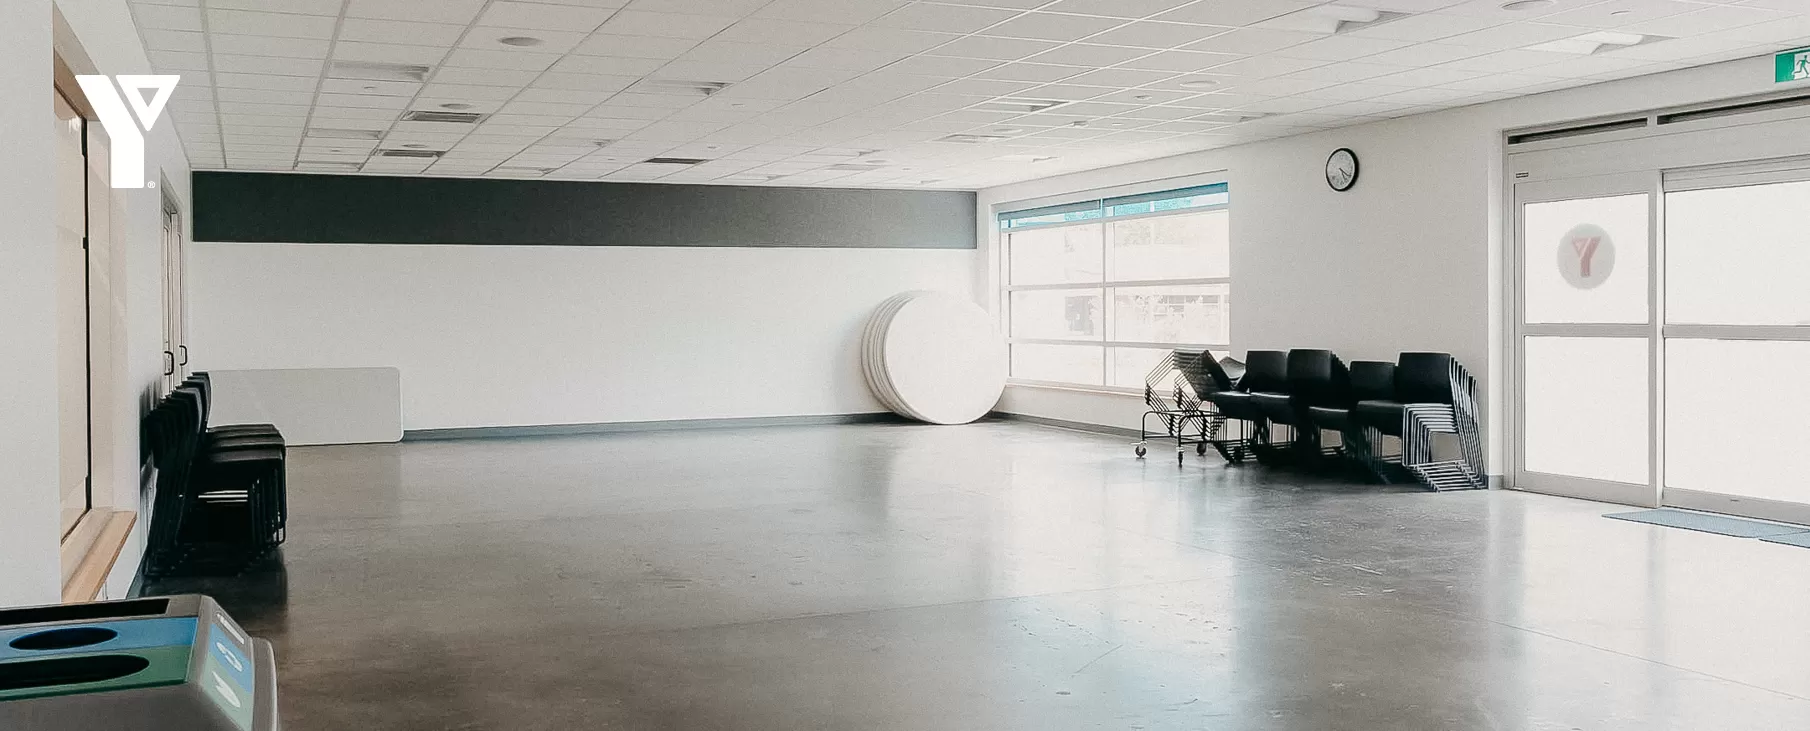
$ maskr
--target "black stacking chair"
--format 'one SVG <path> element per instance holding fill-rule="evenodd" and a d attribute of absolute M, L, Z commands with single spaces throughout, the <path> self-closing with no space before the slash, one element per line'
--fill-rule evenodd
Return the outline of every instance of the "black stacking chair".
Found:
<path fill-rule="evenodd" d="M 1402 439 L 1401 466 L 1434 490 L 1473 489 L 1484 487 L 1481 439 L 1475 409 L 1475 381 L 1449 353 L 1405 352 L 1400 354 L 1393 375 L 1393 398 L 1371 398 L 1358 401 L 1353 411 L 1357 426 Z M 1436 460 L 1434 440 L 1437 433 L 1457 435 L 1462 456 L 1452 460 Z"/>
<path fill-rule="evenodd" d="M 1340 431 L 1344 455 L 1385 483 L 1400 481 L 1400 454 L 1386 455 L 1381 452 L 1385 433 L 1365 423 L 1358 413 L 1357 405 L 1363 403 L 1389 403 L 1395 400 L 1395 363 L 1379 361 L 1354 361 L 1349 364 L 1350 400 L 1344 407 L 1318 406 L 1310 408 L 1310 417 L 1321 429 L 1331 429 Z M 1400 431 L 1398 421 L 1394 431 Z"/>
<path fill-rule="evenodd" d="M 1255 421 L 1261 415 L 1249 403 L 1249 395 L 1237 389 L 1247 370 L 1245 364 L 1229 356 L 1217 360 L 1208 353 L 1197 361 L 1197 369 L 1191 378 L 1202 395 L 1202 401 L 1211 405 L 1217 417 L 1217 431 L 1204 443 L 1215 448 L 1228 463 L 1239 464 L 1250 454 L 1249 443 Z M 1224 404 L 1230 404 L 1229 412 Z"/>
<path fill-rule="evenodd" d="M 158 471 L 148 543 L 147 573 L 156 577 L 185 572 L 235 573 L 273 551 L 282 541 L 286 512 L 283 499 L 283 448 L 246 443 L 226 449 L 215 449 L 208 443 L 201 389 L 186 384 L 166 396 L 145 419 L 146 440 Z"/>
<path fill-rule="evenodd" d="M 1272 426 L 1288 426 L 1293 434 L 1285 453 L 1273 450 L 1271 455 L 1313 459 L 1324 456 L 1318 427 L 1311 419 L 1309 409 L 1316 405 L 1338 406 L 1349 401 L 1349 378 L 1343 363 L 1331 351 L 1316 349 L 1290 349 L 1285 358 L 1286 378 L 1280 389 L 1253 393 L 1252 400 L 1263 412 Z"/>
<path fill-rule="evenodd" d="M 1280 351 L 1255 350 L 1247 352 L 1244 374 L 1234 392 L 1214 395 L 1212 400 L 1226 417 L 1241 419 L 1250 424 L 1246 450 L 1264 464 L 1270 462 L 1280 455 L 1279 448 L 1273 444 L 1274 411 L 1262 405 L 1265 400 L 1273 400 L 1274 396 L 1280 394 L 1285 404 L 1287 399 L 1287 353 Z"/>

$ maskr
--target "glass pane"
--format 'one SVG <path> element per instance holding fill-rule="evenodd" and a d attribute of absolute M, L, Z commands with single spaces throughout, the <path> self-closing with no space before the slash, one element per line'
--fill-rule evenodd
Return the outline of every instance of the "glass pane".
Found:
<path fill-rule="evenodd" d="M 1229 284 L 1171 285 L 1112 288 L 1111 328 L 1107 335 L 1108 340 L 1130 342 L 1219 344 L 1229 343 Z"/>
<path fill-rule="evenodd" d="M 1810 342 L 1673 339 L 1666 343 L 1666 484 L 1671 487 L 1797 503 L 1810 503 L 1810 481 L 1804 480 L 1801 461 L 1804 434 L 1803 415 L 1810 412 L 1810 382 L 1803 375 L 1810 372 Z"/>
<path fill-rule="evenodd" d="M 1146 377 L 1166 355 L 1170 354 L 1173 350 L 1168 348 L 1139 348 L 1118 346 L 1109 348 L 1108 363 L 1109 369 L 1107 385 L 1140 388 L 1146 384 Z M 1214 359 L 1225 357 L 1225 351 L 1210 351 Z"/>
<path fill-rule="evenodd" d="M 1644 323 L 1648 321 L 1648 279 L 1649 194 L 1630 195 L 1532 204 L 1525 206 L 1524 256 L 1525 272 L 1524 300 L 1526 323 Z"/>
<path fill-rule="evenodd" d="M 1066 283 L 1095 283 L 1103 281 L 1102 229 L 1099 224 L 1013 232 L 1006 235 L 1009 266 L 1009 284 L 1020 285 Z"/>
<path fill-rule="evenodd" d="M 1104 347 L 1096 345 L 1020 344 L 1011 344 L 1011 374 L 1012 378 L 1089 385 L 1102 385 L 1103 371 Z"/>
<path fill-rule="evenodd" d="M 1144 218 L 1107 224 L 1111 264 L 1108 274 L 1112 281 L 1202 278 L 1230 276 L 1229 255 L 1229 211 L 1217 210 L 1202 213 Z"/>
<path fill-rule="evenodd" d="M 1649 482 L 1648 341 L 1643 338 L 1567 337 L 1529 337 L 1524 339 L 1524 393 L 1525 467 L 1528 471 L 1638 484 Z"/>
<path fill-rule="evenodd" d="M 1739 325 L 1810 325 L 1810 291 L 1803 283 L 1810 280 L 1810 182 L 1786 183 L 1670 193 L 1666 195 L 1667 321 L 1674 323 Z"/>
<path fill-rule="evenodd" d="M 1047 290 L 1017 291 L 1010 294 L 1010 314 L 1011 338 L 1051 339 L 1101 340 L 1103 333 L 1101 327 L 1102 291 L 1098 289 L 1076 289 L 1072 290 Z"/>
<path fill-rule="evenodd" d="M 82 242 L 87 228 L 86 170 L 82 121 L 60 95 L 55 97 L 55 189 L 57 229 L 54 250 L 56 309 L 56 349 L 59 450 L 59 495 L 61 536 L 69 532 L 89 508 L 89 436 L 88 265 Z"/>

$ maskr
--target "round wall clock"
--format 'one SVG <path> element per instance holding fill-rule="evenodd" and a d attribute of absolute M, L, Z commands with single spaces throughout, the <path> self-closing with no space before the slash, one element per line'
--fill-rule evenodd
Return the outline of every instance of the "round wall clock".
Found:
<path fill-rule="evenodd" d="M 1348 148 L 1339 148 L 1332 153 L 1327 160 L 1325 169 L 1326 181 L 1333 190 L 1342 192 L 1347 191 L 1354 186 L 1359 176 L 1359 162 L 1355 152 Z"/>

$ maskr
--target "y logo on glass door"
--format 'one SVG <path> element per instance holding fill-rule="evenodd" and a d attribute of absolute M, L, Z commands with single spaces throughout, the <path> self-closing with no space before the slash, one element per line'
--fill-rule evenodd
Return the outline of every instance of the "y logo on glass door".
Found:
<path fill-rule="evenodd" d="M 1594 224 L 1581 224 L 1568 231 L 1561 239 L 1557 253 L 1559 272 L 1566 282 L 1579 289 L 1592 289 L 1602 284 L 1613 271 L 1615 256 L 1613 241 L 1606 230 Z"/>
<path fill-rule="evenodd" d="M 111 188 L 136 188 L 155 187 L 155 181 L 145 181 L 145 136 L 157 122 L 181 77 L 174 75 L 118 75 L 119 90 L 115 91 L 114 82 L 105 75 L 78 75 L 76 80 L 98 116 L 110 139 L 111 169 Z M 143 95 L 144 90 L 154 90 L 149 101 Z"/>

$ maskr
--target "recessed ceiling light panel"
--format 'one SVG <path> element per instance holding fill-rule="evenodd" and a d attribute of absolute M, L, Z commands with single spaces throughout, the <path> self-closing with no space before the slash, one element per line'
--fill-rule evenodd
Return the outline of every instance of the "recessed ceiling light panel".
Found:
<path fill-rule="evenodd" d="M 528 36 L 509 36 L 498 39 L 499 44 L 516 47 L 531 47 L 543 45 L 545 41 L 539 38 Z"/>

